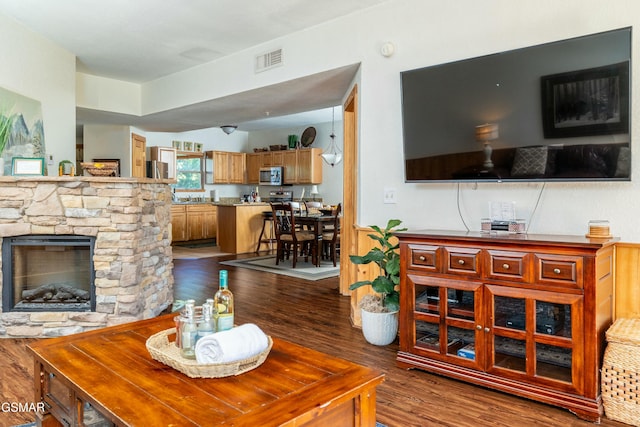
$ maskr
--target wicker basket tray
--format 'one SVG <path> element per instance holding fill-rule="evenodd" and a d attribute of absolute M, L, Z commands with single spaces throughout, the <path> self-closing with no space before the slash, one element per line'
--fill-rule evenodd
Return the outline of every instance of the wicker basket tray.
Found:
<path fill-rule="evenodd" d="M 192 378 L 219 378 L 237 375 L 247 372 L 260 366 L 266 359 L 274 343 L 269 335 L 269 344 L 266 350 L 256 356 L 235 362 L 214 364 L 200 364 L 195 360 L 185 358 L 181 356 L 180 350 L 174 343 L 169 341 L 168 336 L 176 333 L 176 329 L 172 328 L 157 333 L 148 338 L 146 342 L 146 346 L 152 358 L 173 368 Z"/>
<path fill-rule="evenodd" d="M 83 169 L 87 171 L 90 175 L 95 176 L 115 176 L 117 171 L 118 166 L 118 162 L 82 162 L 81 165 Z"/>

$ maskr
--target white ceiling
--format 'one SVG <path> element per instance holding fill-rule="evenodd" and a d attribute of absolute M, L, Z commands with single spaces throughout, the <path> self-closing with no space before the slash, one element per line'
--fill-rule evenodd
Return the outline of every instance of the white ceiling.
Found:
<path fill-rule="evenodd" d="M 148 81 L 193 67 L 277 38 L 374 6 L 386 0 L 105 0 L 0 0 L 0 11 L 76 55 L 78 72 L 139 83 Z M 357 64 L 279 85 L 144 117 L 136 117 L 78 109 L 78 123 L 111 123 L 133 125 L 149 131 L 180 131 L 218 126 L 227 123 L 237 124 L 242 131 L 275 127 L 286 127 L 331 120 L 331 106 L 338 105 L 357 69 Z M 280 123 L 274 119 L 264 120 L 266 111 L 274 111 L 277 116 L 310 111 L 324 108 L 322 119 L 315 119 L 308 115 L 288 117 L 286 123 Z M 324 90 L 310 92 L 321 81 Z M 308 93 L 316 93 L 311 100 Z"/>

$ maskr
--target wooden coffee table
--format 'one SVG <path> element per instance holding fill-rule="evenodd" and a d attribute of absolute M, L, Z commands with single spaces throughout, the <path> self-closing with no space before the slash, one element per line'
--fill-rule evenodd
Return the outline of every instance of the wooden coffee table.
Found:
<path fill-rule="evenodd" d="M 38 424 L 44 426 L 110 425 L 127 426 L 154 426 L 158 425 L 191 426 L 215 425 L 248 426 L 376 426 L 375 389 L 384 379 L 383 373 L 276 338 L 267 360 L 259 367 L 241 375 L 216 379 L 191 378 L 151 358 L 145 346 L 146 339 L 153 334 L 174 326 L 173 314 L 156 318 L 91 331 L 69 336 L 42 340 L 29 346 L 35 357 L 35 393 L 37 402 L 43 401 L 48 411 L 38 416 Z"/>

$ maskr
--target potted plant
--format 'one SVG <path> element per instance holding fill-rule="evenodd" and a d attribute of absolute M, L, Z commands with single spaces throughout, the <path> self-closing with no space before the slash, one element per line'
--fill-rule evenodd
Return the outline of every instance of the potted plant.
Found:
<path fill-rule="evenodd" d="M 377 226 L 370 226 L 376 233 L 368 234 L 370 238 L 378 243 L 379 247 L 374 247 L 364 256 L 350 255 L 351 262 L 355 264 L 363 264 L 376 263 L 379 268 L 379 275 L 372 280 L 359 281 L 350 285 L 349 289 L 354 290 L 363 286 L 371 286 L 376 295 L 365 295 L 359 302 L 362 318 L 362 329 L 366 340 L 372 344 L 379 345 L 388 345 L 396 338 L 398 326 L 399 294 L 397 289 L 400 279 L 400 257 L 397 250 L 400 245 L 390 242 L 394 232 L 406 231 L 406 228 L 396 229 L 402 221 L 395 219 L 390 219 L 384 229 Z"/>

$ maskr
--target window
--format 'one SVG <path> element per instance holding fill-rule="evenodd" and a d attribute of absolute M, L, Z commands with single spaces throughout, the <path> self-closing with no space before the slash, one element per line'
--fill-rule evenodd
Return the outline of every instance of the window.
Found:
<path fill-rule="evenodd" d="M 204 165 L 202 153 L 194 153 L 192 154 L 178 154 L 177 159 L 177 182 L 175 186 L 176 190 L 189 191 L 204 191 L 203 182 L 203 165 Z"/>

